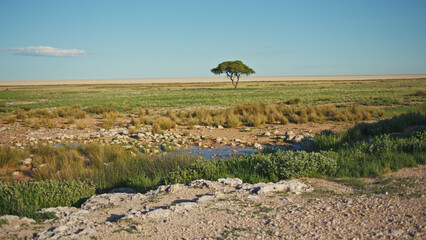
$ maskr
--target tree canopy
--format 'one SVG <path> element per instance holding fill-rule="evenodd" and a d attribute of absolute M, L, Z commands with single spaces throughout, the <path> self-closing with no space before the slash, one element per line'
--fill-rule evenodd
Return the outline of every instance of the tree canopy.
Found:
<path fill-rule="evenodd" d="M 226 61 L 221 63 L 215 68 L 211 69 L 211 72 L 218 75 L 225 73 L 227 76 L 231 81 L 235 89 L 237 89 L 238 83 L 241 75 L 245 75 L 247 76 L 256 72 L 241 61 L 239 60 L 235 60 L 237 61 Z"/>

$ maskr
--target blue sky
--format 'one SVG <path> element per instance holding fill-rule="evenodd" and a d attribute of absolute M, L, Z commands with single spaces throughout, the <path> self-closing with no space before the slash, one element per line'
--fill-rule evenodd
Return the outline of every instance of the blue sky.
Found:
<path fill-rule="evenodd" d="M 209 69 L 226 60 L 241 60 L 255 70 L 257 76 L 326 75 L 355 74 L 411 74 L 426 73 L 426 0 L 296 0 L 292 1 L 282 0 L 180 0 L 134 1 L 58 0 L 46 1 L 0 0 L 0 80 L 79 79 L 188 77 L 206 77 L 213 76 Z"/>

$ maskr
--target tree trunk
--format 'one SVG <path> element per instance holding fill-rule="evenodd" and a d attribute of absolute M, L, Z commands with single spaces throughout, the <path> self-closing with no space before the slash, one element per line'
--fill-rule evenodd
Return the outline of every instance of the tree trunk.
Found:
<path fill-rule="evenodd" d="M 236 90 L 238 86 L 239 81 L 239 77 L 240 77 L 238 74 L 236 75 L 237 79 L 235 83 L 234 88 Z"/>

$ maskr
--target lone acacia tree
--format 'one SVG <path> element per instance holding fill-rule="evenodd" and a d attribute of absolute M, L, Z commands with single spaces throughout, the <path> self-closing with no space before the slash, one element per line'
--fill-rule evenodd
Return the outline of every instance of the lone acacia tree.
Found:
<path fill-rule="evenodd" d="M 241 74 L 248 76 L 248 75 L 253 74 L 256 72 L 241 61 L 239 60 L 235 60 L 237 61 L 226 61 L 221 63 L 215 68 L 211 69 L 211 72 L 215 74 L 219 75 L 225 72 L 227 76 L 231 81 L 234 87 L 234 89 L 237 89 L 238 84 Z"/>

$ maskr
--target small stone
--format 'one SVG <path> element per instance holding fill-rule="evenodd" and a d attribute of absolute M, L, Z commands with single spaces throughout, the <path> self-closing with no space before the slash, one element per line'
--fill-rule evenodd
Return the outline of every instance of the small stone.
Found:
<path fill-rule="evenodd" d="M 32 159 L 30 158 L 26 158 L 23 162 L 24 165 L 30 165 L 32 163 Z"/>
<path fill-rule="evenodd" d="M 256 149 L 262 150 L 261 149 L 263 148 L 262 145 L 261 145 L 258 143 L 254 143 L 253 147 Z"/>
<path fill-rule="evenodd" d="M 263 133 L 263 136 L 271 136 L 271 133 L 267 131 L 268 132 Z"/>
<path fill-rule="evenodd" d="M 304 138 L 304 136 L 302 135 L 298 135 L 292 139 L 292 143 L 293 142 L 297 143 L 302 141 Z"/>

